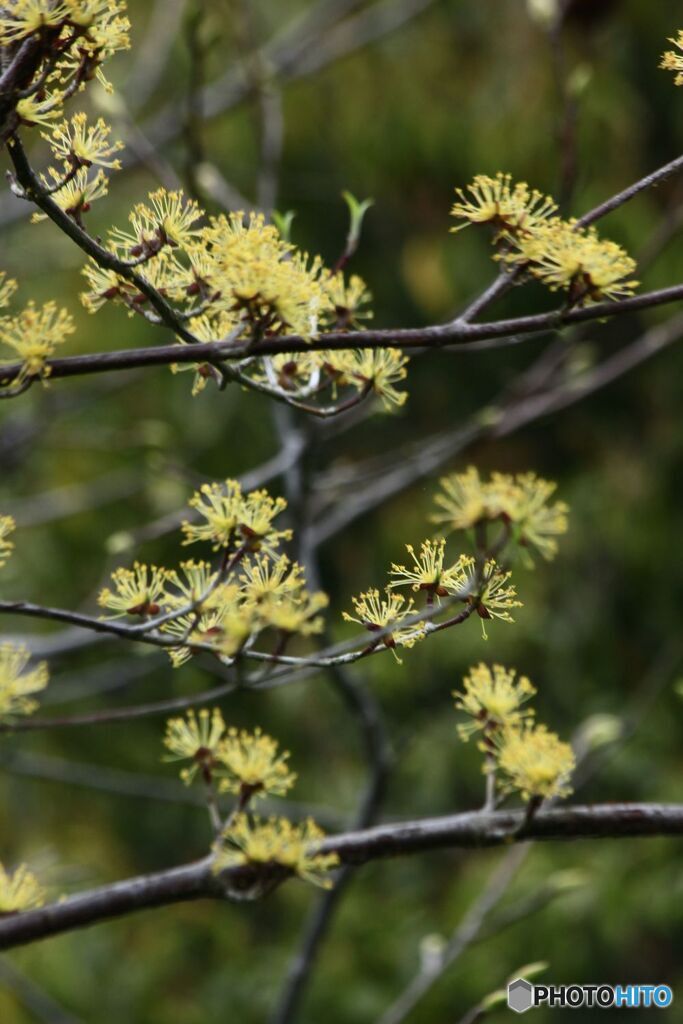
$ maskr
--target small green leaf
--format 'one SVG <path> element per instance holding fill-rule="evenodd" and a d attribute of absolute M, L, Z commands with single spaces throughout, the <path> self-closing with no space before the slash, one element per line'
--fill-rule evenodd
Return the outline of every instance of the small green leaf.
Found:
<path fill-rule="evenodd" d="M 350 216 L 350 225 L 347 240 L 347 255 L 351 255 L 357 249 L 360 239 L 364 218 L 369 209 L 374 205 L 374 200 L 370 198 L 362 201 L 357 200 L 348 190 L 342 191 L 342 196 L 348 207 Z"/>
<path fill-rule="evenodd" d="M 291 210 L 282 213 L 278 211 L 273 211 L 272 218 L 276 228 L 283 239 L 287 242 L 291 241 L 291 228 L 297 212 Z"/>

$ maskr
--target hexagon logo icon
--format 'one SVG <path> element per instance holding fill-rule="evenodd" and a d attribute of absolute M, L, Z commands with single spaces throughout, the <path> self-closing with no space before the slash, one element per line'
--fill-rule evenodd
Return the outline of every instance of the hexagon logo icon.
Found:
<path fill-rule="evenodd" d="M 518 1013 L 523 1013 L 532 1007 L 533 1001 L 533 987 L 529 982 L 519 977 L 508 985 L 508 1004 L 509 1008 Z"/>

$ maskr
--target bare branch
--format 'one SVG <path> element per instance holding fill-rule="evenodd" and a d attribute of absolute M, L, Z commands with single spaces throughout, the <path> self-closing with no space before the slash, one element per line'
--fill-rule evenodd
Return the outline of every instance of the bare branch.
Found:
<path fill-rule="evenodd" d="M 428 346 L 436 351 L 446 349 L 449 353 L 468 354 L 519 345 L 522 337 L 551 332 L 573 325 L 605 319 L 683 301 L 683 284 L 633 296 L 618 302 L 607 302 L 568 311 L 563 310 L 483 323 L 456 322 L 423 327 L 341 332 L 331 332 L 312 342 L 295 335 L 268 339 L 249 351 L 233 342 L 214 342 L 149 347 L 46 360 L 51 379 L 56 379 L 154 366 L 204 362 L 228 362 L 243 359 L 245 355 L 260 356 L 330 350 L 398 348 L 407 351 Z M 22 364 L 16 363 L 0 368 L 0 382 L 7 384 L 18 378 Z"/>
<path fill-rule="evenodd" d="M 329 837 L 318 848 L 325 853 L 337 852 L 342 864 L 360 865 L 382 858 L 420 853 L 441 849 L 464 849 L 499 846 L 531 840 L 556 841 L 664 836 L 683 836 L 683 804 L 614 804 L 574 806 L 539 813 L 529 822 L 524 811 L 474 812 L 386 825 Z M 207 857 L 197 862 L 172 869 L 115 883 L 33 910 L 0 919 L 0 949 L 7 949 L 141 910 L 199 898 L 224 898 L 232 891 L 253 888 L 262 875 L 268 890 L 285 879 L 287 873 L 273 865 L 254 866 L 232 869 L 216 878 L 211 869 L 211 859 Z"/>

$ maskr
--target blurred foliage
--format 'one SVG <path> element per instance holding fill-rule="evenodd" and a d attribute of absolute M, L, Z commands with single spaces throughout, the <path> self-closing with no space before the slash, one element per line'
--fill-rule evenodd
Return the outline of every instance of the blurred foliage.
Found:
<path fill-rule="evenodd" d="M 485 644 L 475 623 L 419 646 L 398 667 L 390 656 L 373 659 L 354 673 L 380 700 L 401 754 L 384 813 L 393 817 L 443 813 L 479 805 L 484 789 L 476 749 L 457 743 L 450 694 L 471 662 L 488 659 L 516 665 L 538 685 L 539 716 L 566 737 L 590 714 L 624 715 L 650 672 L 660 692 L 636 732 L 581 793 L 581 800 L 667 800 L 680 795 L 682 706 L 675 689 L 683 580 L 678 544 L 683 528 L 682 350 L 676 347 L 587 401 L 494 443 L 482 443 L 448 466 L 536 472 L 559 481 L 559 496 L 572 506 L 571 530 L 555 563 L 517 576 L 524 606 L 514 628 L 495 623 Z M 353 266 L 374 291 L 377 325 L 417 325 L 447 317 L 492 278 L 487 240 L 472 229 L 455 238 L 447 232 L 452 189 L 477 174 L 508 170 L 545 191 L 560 191 L 559 98 L 551 42 L 523 0 L 440 0 L 401 31 L 284 89 L 286 132 L 278 207 L 296 210 L 295 242 L 333 260 L 344 244 L 347 219 L 341 190 L 375 198 Z M 278 447 L 271 409 L 264 398 L 230 389 L 190 399 L 187 378 L 158 370 L 37 387 L 0 411 L 0 510 L 18 518 L 17 552 L 3 573 L 3 594 L 92 611 L 97 590 L 112 567 L 133 559 L 111 539 L 181 506 L 198 481 L 237 475 L 268 459 Z M 16 951 L 12 962 L 80 1020 L 101 1024 L 199 1024 L 228 1019 L 254 1024 L 267 1018 L 317 892 L 295 882 L 259 905 L 194 904 L 159 910 Z M 551 982 L 666 982 L 682 992 L 683 880 L 674 842 L 643 840 L 534 848 L 503 904 L 527 900 L 563 871 L 579 868 L 584 882 L 465 954 L 414 1012 L 416 1022 L 456 1021 L 524 962 L 546 959 Z M 6 863 L 27 859 L 56 895 L 198 857 L 210 838 L 204 809 L 96 789 L 21 773 L 75 761 L 97 783 L 96 767 L 169 781 L 174 769 L 160 763 L 163 720 L 149 719 L 118 726 L 4 736 L 0 750 L 0 857 Z M 600 4 L 575 3 L 564 34 L 566 71 L 578 110 L 576 190 L 564 214 L 578 214 L 679 153 L 683 144 L 683 94 L 657 66 L 667 36 L 680 27 L 672 6 L 636 0 Z M 337 1023 L 373 1021 L 417 971 L 423 937 L 450 934 L 502 853 L 438 853 L 367 867 L 357 874 L 325 948 L 301 1020 Z M 301 780 L 296 795 L 333 829 L 349 822 L 365 783 L 363 755 L 353 722 L 323 675 L 272 693 L 234 697 L 222 707 L 227 720 L 239 726 L 262 725 L 288 747 Z M 400 462 L 402 447 L 458 424 L 497 394 L 545 343 L 541 338 L 504 352 L 469 356 L 437 354 L 413 362 L 409 402 L 400 415 L 375 417 L 315 447 L 306 472 L 340 469 L 374 455 Z M 69 350 L 113 349 L 154 342 L 157 333 L 115 309 L 90 319 L 78 304 L 80 254 L 49 225 L 4 228 L 2 267 L 20 280 L 24 297 L 57 297 L 76 314 L 79 330 Z M 322 549 L 321 582 L 332 598 L 329 620 L 334 637 L 350 635 L 339 618 L 351 595 L 379 580 L 406 543 L 423 539 L 436 480 L 430 478 L 361 519 Z M 103 642 L 53 659 L 49 712 L 75 708 L 67 699 L 95 684 L 103 690 L 76 706 L 93 709 L 205 689 L 211 678 L 198 662 L 173 673 L 163 655 Z M 258 149 L 258 114 L 250 103 L 212 122 L 203 134 L 207 157 L 252 202 Z M 681 182 L 673 180 L 619 210 L 606 221 L 611 236 L 637 254 L 683 199 Z M 206 0 L 209 78 L 241 60 L 244 27 L 229 0 Z M 110 197 L 95 207 L 90 224 L 103 233 L 156 183 L 140 168 L 114 177 Z M 182 122 L 189 61 L 180 31 L 164 77 L 138 120 L 172 102 Z M 590 326 L 582 353 L 593 360 L 622 346 L 665 312 Z M 136 46 L 109 68 L 121 97 L 130 103 L 152 3 L 130 0 Z M 252 31 L 265 39 L 308 3 L 254 0 Z M 676 235 L 642 277 L 647 288 L 680 281 L 683 244 Z M 5 1024 L 36 1020 L 10 986 L 0 981 L 0 1020 Z M 548 299 L 532 288 L 512 292 L 494 315 L 541 310 Z M 168 535 L 135 550 L 135 556 L 172 564 L 178 557 L 178 535 Z M 182 136 L 162 154 L 182 174 L 185 158 Z"/>

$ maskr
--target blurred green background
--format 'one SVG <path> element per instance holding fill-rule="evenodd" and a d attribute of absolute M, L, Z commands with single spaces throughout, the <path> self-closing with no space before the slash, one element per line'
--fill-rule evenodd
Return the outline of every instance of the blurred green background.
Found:
<path fill-rule="evenodd" d="M 565 198 L 564 214 L 579 214 L 679 153 L 683 144 L 683 94 L 656 65 L 678 23 L 676 5 L 636 1 L 573 3 L 558 45 L 523 0 L 437 0 L 399 30 L 282 88 L 285 133 L 277 206 L 296 210 L 293 238 L 333 262 L 347 229 L 341 189 L 376 199 L 352 268 L 368 280 L 378 326 L 421 325 L 450 317 L 495 274 L 487 239 L 473 230 L 451 236 L 448 212 L 455 186 L 500 168 Z M 443 468 L 536 472 L 559 481 L 559 496 L 571 504 L 571 529 L 555 562 L 516 576 L 523 604 L 514 627 L 494 622 L 484 643 L 477 623 L 437 636 L 403 658 L 379 657 L 353 671 L 380 703 L 399 753 L 383 817 L 414 817 L 476 807 L 483 797 L 479 755 L 457 741 L 450 695 L 471 663 L 484 659 L 515 665 L 537 684 L 539 716 L 567 738 L 591 715 L 636 716 L 638 731 L 606 759 L 578 799 L 655 801 L 680 799 L 682 708 L 676 686 L 680 665 L 683 512 L 683 352 L 676 346 L 606 389 L 501 441 L 484 441 L 446 461 Z M 278 452 L 277 425 L 267 399 L 231 388 L 190 399 L 188 377 L 158 370 L 37 387 L 0 410 L 0 510 L 17 518 L 16 553 L 2 573 L 2 595 L 94 611 L 96 593 L 112 568 L 135 558 L 172 565 L 181 557 L 177 532 L 125 548 L 126 534 L 181 508 L 197 482 L 244 474 Z M 267 1021 L 318 892 L 296 882 L 256 905 L 192 904 L 151 912 L 18 950 L 0 973 L 0 1022 L 77 1020 L 103 1024 L 204 1024 Z M 666 982 L 683 999 L 683 880 L 679 845 L 669 839 L 546 845 L 532 850 L 500 908 L 530 912 L 464 954 L 408 1018 L 426 1024 L 455 1021 L 524 963 L 546 959 L 551 982 Z M 175 769 L 161 763 L 163 717 L 123 725 L 4 736 L 0 741 L 0 861 L 28 861 L 56 896 L 196 858 L 210 840 L 205 811 L 174 786 Z M 356 874 L 324 949 L 299 1019 L 340 1024 L 375 1021 L 418 970 L 425 936 L 449 936 L 503 854 L 450 852 L 372 865 Z M 453 430 L 496 398 L 549 342 L 536 338 L 511 350 L 463 356 L 441 353 L 413 360 L 408 403 L 398 415 L 375 414 L 341 431 L 318 431 L 304 470 L 323 517 L 340 507 L 383 468 L 400 465 L 438 433 Z M 356 724 L 323 675 L 271 693 L 235 696 L 222 706 L 227 721 L 271 731 L 290 751 L 301 780 L 293 796 L 332 830 L 349 825 L 367 778 Z M 173 673 L 162 654 L 108 642 L 52 655 L 45 714 L 71 713 L 202 691 L 214 678 L 198 661 Z M 320 583 L 331 596 L 329 627 L 334 639 L 352 635 L 340 618 L 352 594 L 381 581 L 406 544 L 426 537 L 438 471 L 360 517 L 320 548 Z M 116 309 L 89 318 L 79 305 L 81 255 L 51 225 L 20 221 L 3 226 L 1 267 L 21 281 L 23 299 L 56 297 L 78 318 L 70 353 L 153 344 L 160 334 Z M 168 105 L 182 125 L 189 72 L 186 21 L 179 20 L 163 76 L 147 98 L 143 89 L 158 26 L 150 0 L 131 0 L 134 48 L 109 64 L 119 105 L 93 90 L 87 103 L 112 112 L 120 134 L 130 137 L 126 110 L 143 127 Z M 244 68 L 245 40 L 266 41 L 313 3 L 248 1 L 249 18 L 231 2 L 202 3 L 207 79 Z M 203 129 L 204 156 L 252 203 L 258 162 L 258 109 L 252 97 Z M 673 180 L 610 215 L 602 229 L 635 255 L 659 244 L 683 200 L 681 182 Z M 671 310 L 589 326 L 573 357 L 584 366 L 618 350 Z M 90 227 L 103 234 L 157 183 L 152 171 L 138 167 L 113 177 L 109 196 L 90 213 Z M 674 230 L 640 277 L 647 289 L 680 282 L 683 250 Z M 500 316 L 549 308 L 545 294 L 527 287 L 515 290 L 489 314 Z M 183 136 L 163 147 L 162 158 L 183 180 L 187 158 Z M 2 632 L 14 636 L 38 629 L 26 620 L 5 619 Z M 560 136 L 571 128 L 575 106 L 575 152 L 568 166 Z M 48 995 L 62 1007 L 63 1018 L 34 1001 Z M 538 1021 L 562 1019 L 562 1012 L 537 1011 Z M 284 494 L 285 481 L 275 478 L 268 488 Z M 564 69 L 558 80 L 557 46 L 561 44 Z"/>

